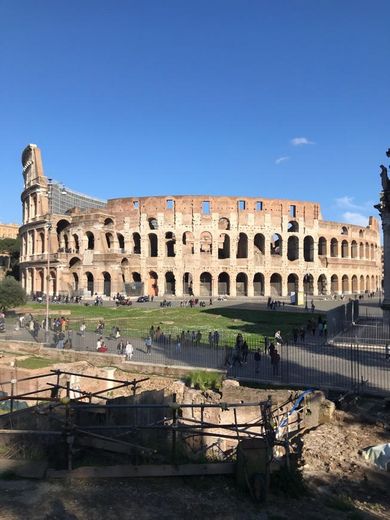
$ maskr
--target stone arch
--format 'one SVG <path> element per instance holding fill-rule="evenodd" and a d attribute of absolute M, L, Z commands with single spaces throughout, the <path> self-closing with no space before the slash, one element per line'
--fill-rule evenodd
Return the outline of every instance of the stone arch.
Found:
<path fill-rule="evenodd" d="M 87 249 L 90 250 L 94 250 L 95 246 L 95 238 L 93 233 L 89 231 L 86 232 L 87 244 Z"/>
<path fill-rule="evenodd" d="M 55 295 L 56 293 L 57 295 L 57 274 L 56 270 L 52 270 L 50 271 L 49 282 L 49 294 Z"/>
<path fill-rule="evenodd" d="M 148 295 L 151 296 L 158 296 L 158 276 L 156 272 L 152 271 L 151 270 L 148 274 Z"/>
<path fill-rule="evenodd" d="M 230 239 L 229 235 L 225 233 L 221 233 L 219 237 L 218 246 L 218 259 L 225 259 L 230 258 Z"/>
<path fill-rule="evenodd" d="M 263 234 L 259 233 L 256 233 L 254 237 L 254 252 L 255 256 L 263 256 L 265 253 L 265 238 Z"/>
<path fill-rule="evenodd" d="M 327 241 L 325 237 L 320 237 L 318 243 L 318 255 L 321 256 L 326 256 L 327 254 Z"/>
<path fill-rule="evenodd" d="M 338 257 L 338 242 L 336 238 L 332 238 L 331 240 L 330 247 L 330 256 L 333 257 Z"/>
<path fill-rule="evenodd" d="M 287 230 L 290 234 L 291 232 L 298 233 L 299 231 L 299 225 L 297 221 L 293 220 L 292 220 L 288 222 Z"/>
<path fill-rule="evenodd" d="M 202 272 L 200 276 L 200 296 L 212 296 L 212 275 L 208 272 Z"/>
<path fill-rule="evenodd" d="M 87 291 L 89 291 L 91 296 L 94 294 L 94 277 L 92 273 L 90 272 L 86 272 L 85 275 L 86 279 Z"/>
<path fill-rule="evenodd" d="M 241 272 L 237 274 L 236 279 L 236 295 L 239 296 L 247 296 L 248 294 L 248 278 L 246 273 L 242 272 Z"/>
<path fill-rule="evenodd" d="M 154 233 L 149 233 L 148 237 L 149 241 L 149 256 L 152 257 L 157 257 L 158 255 L 158 238 L 156 234 Z"/>
<path fill-rule="evenodd" d="M 352 293 L 357 293 L 358 291 L 358 280 L 356 275 L 353 275 L 351 279 L 351 289 Z"/>
<path fill-rule="evenodd" d="M 218 229 L 221 230 L 230 230 L 230 223 L 229 219 L 225 217 L 221 217 L 219 220 L 218 225 Z"/>
<path fill-rule="evenodd" d="M 349 279 L 347 275 L 343 275 L 342 278 L 342 293 L 349 293 L 350 291 Z"/>
<path fill-rule="evenodd" d="M 141 281 L 141 274 L 138 272 L 132 272 L 132 281 L 135 283 L 141 283 L 142 279 Z"/>
<path fill-rule="evenodd" d="M 106 232 L 105 234 L 106 242 L 108 249 L 109 249 L 113 248 L 114 244 L 114 237 L 112 232 Z"/>
<path fill-rule="evenodd" d="M 248 238 L 246 233 L 239 233 L 238 241 L 237 246 L 237 251 L 236 258 L 240 259 L 241 258 L 248 258 Z"/>
<path fill-rule="evenodd" d="M 326 295 L 327 293 L 327 279 L 325 274 L 321 274 L 318 278 L 317 282 L 317 286 L 318 294 L 321 295 Z"/>
<path fill-rule="evenodd" d="M 45 289 L 44 276 L 44 271 L 40 269 L 37 274 L 38 274 L 38 279 L 37 290 L 42 293 L 44 293 Z"/>
<path fill-rule="evenodd" d="M 139 233 L 138 232 L 134 232 L 132 235 L 133 243 L 133 253 L 138 255 L 141 254 L 141 237 Z"/>
<path fill-rule="evenodd" d="M 364 277 L 362 274 L 360 277 L 359 286 L 360 292 L 363 293 L 365 289 L 365 282 Z"/>
<path fill-rule="evenodd" d="M 165 289 L 164 294 L 169 295 L 175 295 L 176 293 L 176 282 L 174 274 L 172 271 L 169 271 L 165 273 Z"/>
<path fill-rule="evenodd" d="M 347 241 L 345 240 L 343 240 L 341 246 L 341 257 L 344 258 L 348 258 L 349 256 L 349 246 Z"/>
<path fill-rule="evenodd" d="M 273 273 L 270 278 L 270 295 L 273 297 L 277 297 L 282 296 L 282 278 L 280 274 L 278 273 Z"/>
<path fill-rule="evenodd" d="M 102 273 L 103 277 L 103 294 L 106 296 L 110 297 L 111 295 L 111 276 L 109 272 L 106 271 Z"/>
<path fill-rule="evenodd" d="M 332 275 L 331 278 L 331 294 L 337 294 L 339 291 L 339 285 L 338 276 L 336 275 Z"/>
<path fill-rule="evenodd" d="M 370 279 L 369 275 L 366 275 L 365 291 L 369 292 L 370 290 Z"/>
<path fill-rule="evenodd" d="M 70 261 L 69 262 L 69 268 L 78 268 L 82 266 L 82 263 L 80 258 L 76 257 L 72 257 Z"/>
<path fill-rule="evenodd" d="M 274 233 L 271 238 L 270 247 L 270 251 L 271 255 L 276 256 L 282 256 L 282 238 L 280 234 L 276 233 Z"/>
<path fill-rule="evenodd" d="M 255 296 L 264 296 L 265 292 L 265 282 L 264 275 L 261 273 L 255 273 L 253 280 L 254 297 Z"/>
<path fill-rule="evenodd" d="M 191 273 L 187 272 L 185 272 L 183 276 L 183 294 L 186 295 L 193 296 L 193 278 Z"/>
<path fill-rule="evenodd" d="M 346 226 L 342 226 L 340 233 L 342 235 L 348 235 L 348 228 Z"/>
<path fill-rule="evenodd" d="M 41 254 L 45 253 L 45 236 L 43 232 L 40 232 L 39 235 L 39 249 Z"/>
<path fill-rule="evenodd" d="M 312 236 L 308 235 L 309 236 L 305 236 L 303 245 L 304 247 L 304 261 L 307 262 L 313 262 L 314 260 L 314 240 Z"/>
<path fill-rule="evenodd" d="M 371 275 L 371 291 L 375 291 L 376 290 L 375 283 L 375 279 L 374 275 Z"/>
<path fill-rule="evenodd" d="M 125 251 L 125 240 L 123 234 L 119 233 L 117 233 L 117 236 L 118 246 L 121 252 L 124 253 Z"/>
<path fill-rule="evenodd" d="M 166 232 L 165 234 L 166 252 L 166 256 L 169 257 L 175 257 L 176 255 L 175 250 L 176 238 L 174 233 L 172 232 Z"/>
<path fill-rule="evenodd" d="M 183 255 L 188 254 L 194 254 L 194 237 L 192 232 L 188 231 L 187 231 L 183 233 L 183 239 L 182 237 L 183 245 Z"/>
<path fill-rule="evenodd" d="M 374 246 L 372 243 L 370 246 L 370 256 L 371 260 L 374 260 L 375 256 L 374 255 Z"/>
<path fill-rule="evenodd" d="M 203 254 L 212 254 L 212 236 L 210 232 L 206 231 L 201 233 L 200 238 L 200 253 Z"/>
<path fill-rule="evenodd" d="M 66 235 L 66 231 L 68 230 L 70 226 L 70 222 L 65 219 L 61 219 L 57 222 L 56 227 L 56 231 L 58 243 L 58 248 L 61 250 L 65 250 L 65 240 L 64 236 Z"/>
<path fill-rule="evenodd" d="M 365 244 L 365 258 L 368 259 L 370 258 L 370 253 L 369 244 L 367 241 Z"/>
<path fill-rule="evenodd" d="M 356 259 L 358 256 L 358 246 L 356 241 L 354 239 L 351 244 L 351 257 L 352 259 Z"/>
<path fill-rule="evenodd" d="M 73 272 L 72 275 L 73 276 L 72 287 L 73 291 L 78 291 L 79 289 L 79 277 L 77 273 Z"/>
<path fill-rule="evenodd" d="M 104 226 L 114 226 L 114 222 L 112 218 L 108 217 L 104 220 Z"/>
<path fill-rule="evenodd" d="M 364 258 L 364 243 L 362 242 L 360 242 L 359 247 L 359 258 L 362 259 Z"/>
<path fill-rule="evenodd" d="M 303 282 L 304 294 L 307 295 L 313 295 L 314 293 L 314 279 L 312 274 L 308 273 L 304 275 Z"/>
<path fill-rule="evenodd" d="M 364 231 L 363 230 L 359 230 L 359 238 L 363 238 L 364 236 Z"/>
<path fill-rule="evenodd" d="M 127 283 L 129 279 L 129 274 L 130 266 L 129 261 L 127 258 L 123 258 L 121 262 L 121 269 L 122 279 L 123 283 Z"/>
<path fill-rule="evenodd" d="M 289 238 L 288 236 L 287 247 L 287 257 L 289 261 L 294 261 L 299 259 L 299 240 L 297 236 L 290 236 Z"/>
<path fill-rule="evenodd" d="M 230 278 L 228 273 L 224 272 L 223 272 L 219 274 L 218 279 L 218 294 L 221 295 L 230 295 Z"/>
<path fill-rule="evenodd" d="M 158 222 L 156 218 L 155 217 L 151 217 L 147 219 L 149 220 L 148 221 L 149 227 L 151 230 L 157 230 L 158 228 Z"/>
<path fill-rule="evenodd" d="M 287 281 L 287 288 L 288 294 L 295 293 L 297 296 L 299 285 L 299 280 L 298 276 L 294 273 L 290 273 L 288 276 Z"/>

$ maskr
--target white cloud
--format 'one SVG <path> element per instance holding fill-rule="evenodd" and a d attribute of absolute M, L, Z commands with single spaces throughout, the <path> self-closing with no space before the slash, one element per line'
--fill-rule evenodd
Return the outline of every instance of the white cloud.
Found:
<path fill-rule="evenodd" d="M 288 156 L 283 156 L 281 157 L 280 157 L 275 160 L 275 164 L 277 165 L 281 163 L 289 160 L 291 158 Z"/>
<path fill-rule="evenodd" d="M 350 209 L 359 210 L 363 209 L 363 206 L 355 204 L 354 202 L 354 198 L 346 195 L 347 196 L 340 197 L 335 199 L 336 205 L 338 208 L 343 209 Z"/>
<path fill-rule="evenodd" d="M 293 146 L 297 146 L 315 144 L 313 143 L 315 142 L 311 141 L 305 137 L 296 137 L 292 139 L 290 141 Z"/>
<path fill-rule="evenodd" d="M 368 217 L 360 213 L 354 212 L 350 212 L 346 211 L 348 212 L 343 213 L 342 218 L 343 216 L 343 222 L 357 225 L 361 226 L 365 226 L 364 227 L 368 225 Z"/>

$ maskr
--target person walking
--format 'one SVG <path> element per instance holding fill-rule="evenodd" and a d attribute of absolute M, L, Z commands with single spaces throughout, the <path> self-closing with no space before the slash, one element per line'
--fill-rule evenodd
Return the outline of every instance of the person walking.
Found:
<path fill-rule="evenodd" d="M 255 372 L 256 374 L 259 373 L 259 370 L 261 358 L 261 353 L 259 348 L 255 351 L 254 356 L 255 368 Z"/>
<path fill-rule="evenodd" d="M 279 370 L 280 356 L 277 349 L 275 349 L 271 355 L 271 363 L 273 371 L 273 375 L 275 376 L 279 374 Z"/>
<path fill-rule="evenodd" d="M 131 358 L 132 360 L 134 350 L 132 345 L 129 340 L 126 343 L 125 349 L 126 361 L 131 361 Z"/>
<path fill-rule="evenodd" d="M 280 348 L 284 343 L 284 341 L 281 335 L 281 331 L 279 329 L 275 334 L 274 336 L 275 340 L 276 348 Z"/>
<path fill-rule="evenodd" d="M 246 341 L 244 341 L 241 348 L 242 358 L 242 360 L 243 364 L 247 364 L 247 359 L 249 351 L 249 347 Z"/>
<path fill-rule="evenodd" d="M 125 351 L 125 344 L 122 338 L 117 345 L 117 351 L 118 355 L 123 355 Z"/>
<path fill-rule="evenodd" d="M 145 339 L 146 353 L 147 355 L 151 355 L 152 345 L 152 340 L 150 336 L 149 336 Z"/>

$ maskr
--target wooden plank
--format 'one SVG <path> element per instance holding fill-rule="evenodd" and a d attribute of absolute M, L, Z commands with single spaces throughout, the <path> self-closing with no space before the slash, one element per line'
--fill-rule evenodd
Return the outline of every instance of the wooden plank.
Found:
<path fill-rule="evenodd" d="M 220 475 L 233 474 L 235 471 L 235 463 L 228 463 L 192 464 L 176 465 L 144 465 L 140 466 L 132 465 L 122 465 L 95 467 L 91 466 L 77 468 L 71 471 L 61 470 L 48 470 L 47 475 L 50 478 L 110 478 L 143 477 L 162 477 L 185 476 L 214 475 Z"/>

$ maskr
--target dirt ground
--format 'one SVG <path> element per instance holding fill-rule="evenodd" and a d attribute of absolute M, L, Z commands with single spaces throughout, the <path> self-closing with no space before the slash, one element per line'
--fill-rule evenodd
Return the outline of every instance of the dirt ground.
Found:
<path fill-rule="evenodd" d="M 0 520 L 73 520 L 164 519 L 265 520 L 390 519 L 390 474 L 376 469 L 364 460 L 360 451 L 369 446 L 390 442 L 390 412 L 384 400 L 363 399 L 346 404 L 343 410 L 337 410 L 333 421 L 307 433 L 302 438 L 299 469 L 304 485 L 289 490 L 294 497 L 283 494 L 278 486 L 274 486 L 266 504 L 255 503 L 248 494 L 240 491 L 236 488 L 234 479 L 229 477 L 217 477 L 90 480 L 52 480 L 40 481 L 20 479 L 0 479 Z M 154 378 L 142 384 L 142 390 L 169 388 L 173 381 L 166 378 Z"/>

